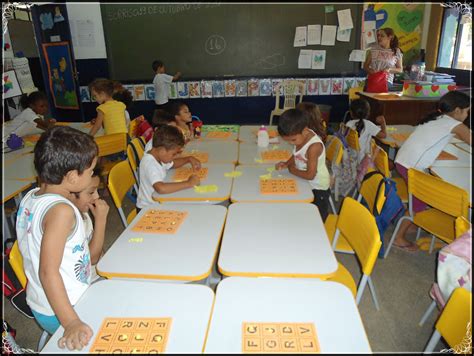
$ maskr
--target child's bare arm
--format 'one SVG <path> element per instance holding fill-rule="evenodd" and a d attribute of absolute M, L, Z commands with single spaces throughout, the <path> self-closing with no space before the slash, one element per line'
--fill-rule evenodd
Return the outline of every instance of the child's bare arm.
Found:
<path fill-rule="evenodd" d="M 281 170 L 287 168 L 291 165 L 295 166 L 294 165 L 294 156 L 292 155 L 287 161 L 283 162 L 284 161 L 279 162 L 275 165 L 275 169 L 277 170 Z"/>
<path fill-rule="evenodd" d="M 187 181 L 179 182 L 157 182 L 153 184 L 155 191 L 160 194 L 169 194 L 186 189 L 191 188 L 195 186 L 200 184 L 199 178 L 195 175 L 191 175 Z"/>
<path fill-rule="evenodd" d="M 472 133 L 470 129 L 465 125 L 463 124 L 461 124 L 456 126 L 452 129 L 452 133 L 454 133 L 458 138 L 467 143 L 470 145 L 472 144 L 472 139 L 471 137 Z"/>
<path fill-rule="evenodd" d="M 181 77 L 182 73 L 178 71 L 173 77 L 172 81 L 176 81 L 177 80 Z"/>
<path fill-rule="evenodd" d="M 380 125 L 381 129 L 379 132 L 376 136 L 378 139 L 382 138 L 382 139 L 387 137 L 386 128 L 386 123 L 385 119 L 383 115 L 379 115 L 375 120 L 375 123 L 379 125 Z"/>
<path fill-rule="evenodd" d="M 109 206 L 103 199 L 98 199 L 94 204 L 90 204 L 89 207 L 94 217 L 94 230 L 92 239 L 89 243 L 89 247 L 91 258 L 91 264 L 96 264 L 100 258 L 103 250 L 103 246 L 107 219 L 107 215 L 109 211 Z"/>
<path fill-rule="evenodd" d="M 296 165 L 288 165 L 289 172 L 297 176 L 306 180 L 313 180 L 317 173 L 317 168 L 318 160 L 323 151 L 323 147 L 321 143 L 313 143 L 308 149 L 306 153 L 307 155 L 307 170 L 303 171 L 296 168 Z"/>
<path fill-rule="evenodd" d="M 98 114 L 93 125 L 93 126 L 90 131 L 89 134 L 93 136 L 97 133 L 102 126 L 104 116 L 103 112 L 99 111 L 98 110 Z"/>
<path fill-rule="evenodd" d="M 44 232 L 41 245 L 40 256 L 39 276 L 46 295 L 51 306 L 57 318 L 65 330 L 63 336 L 57 343 L 60 348 L 67 346 L 69 350 L 75 349 L 80 350 L 88 343 L 93 333 L 91 328 L 86 324 L 81 321 L 72 306 L 66 291 L 62 277 L 59 271 L 64 252 L 66 241 L 76 223 L 73 209 L 69 206 L 65 204 L 57 204 L 48 211 L 44 218 L 42 226 Z"/>
<path fill-rule="evenodd" d="M 191 156 L 186 156 L 188 157 L 182 157 L 174 159 L 173 164 L 173 168 L 178 168 L 186 164 L 190 164 L 192 166 L 193 170 L 198 170 L 201 168 L 201 164 L 199 160 Z"/>

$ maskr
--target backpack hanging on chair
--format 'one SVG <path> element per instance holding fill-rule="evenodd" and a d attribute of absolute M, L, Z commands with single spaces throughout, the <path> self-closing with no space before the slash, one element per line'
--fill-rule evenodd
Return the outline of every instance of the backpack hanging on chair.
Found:
<path fill-rule="evenodd" d="M 334 175 L 338 177 L 338 190 L 340 196 L 345 197 L 353 190 L 356 184 L 357 168 L 357 163 L 358 155 L 356 151 L 349 146 L 346 139 L 349 129 L 343 124 L 341 124 L 340 128 L 334 135 L 339 138 L 343 144 L 343 155 L 341 163 L 339 166 L 332 167 Z"/>

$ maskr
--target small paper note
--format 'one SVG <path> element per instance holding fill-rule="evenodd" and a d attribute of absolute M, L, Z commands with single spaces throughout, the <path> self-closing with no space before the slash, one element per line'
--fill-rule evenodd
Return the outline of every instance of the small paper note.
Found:
<path fill-rule="evenodd" d="M 382 13 L 380 14 L 376 14 L 376 20 L 382 20 L 384 19 L 385 15 L 386 14 Z"/>
<path fill-rule="evenodd" d="M 267 174 L 258 176 L 260 177 L 258 178 L 265 180 L 270 179 L 272 178 L 272 174 L 270 173 Z"/>
<path fill-rule="evenodd" d="M 321 45 L 332 46 L 336 45 L 335 44 L 336 34 L 337 30 L 337 26 L 329 25 L 324 25 L 322 29 L 322 34 Z"/>
<path fill-rule="evenodd" d="M 343 30 L 347 29 L 351 29 L 353 28 L 353 24 L 351 14 L 351 10 L 349 9 L 344 9 L 346 10 L 341 10 L 337 11 L 339 26 L 339 28 Z"/>
<path fill-rule="evenodd" d="M 375 30 L 370 30 L 365 32 L 364 33 L 364 39 L 366 44 L 370 44 L 375 42 Z"/>
<path fill-rule="evenodd" d="M 298 60 L 298 69 L 311 69 L 312 57 L 312 50 L 304 50 L 303 48 L 300 52 Z"/>
<path fill-rule="evenodd" d="M 139 238 L 137 237 L 135 238 L 130 238 L 129 237 L 128 242 L 133 243 L 139 243 L 143 242 L 143 238 Z"/>
<path fill-rule="evenodd" d="M 349 57 L 349 61 L 358 62 L 364 62 L 366 57 L 366 51 L 364 50 L 352 50 Z"/>
<path fill-rule="evenodd" d="M 307 44 L 310 45 L 319 45 L 321 42 L 321 25 L 308 25 L 307 28 Z"/>
<path fill-rule="evenodd" d="M 364 24 L 364 31 L 367 32 L 367 31 L 376 29 L 376 21 L 365 21 Z"/>
<path fill-rule="evenodd" d="M 337 32 L 337 36 L 336 39 L 341 42 L 349 42 L 350 40 L 351 33 L 351 29 L 342 29 L 338 28 Z"/>
<path fill-rule="evenodd" d="M 334 12 L 334 6 L 332 5 L 327 5 L 329 6 L 325 6 L 325 13 L 330 13 Z"/>
<path fill-rule="evenodd" d="M 200 194 L 207 193 L 218 192 L 218 186 L 216 185 L 202 185 L 200 186 L 196 186 L 194 187 L 194 191 L 197 193 L 202 193 Z"/>
<path fill-rule="evenodd" d="M 312 53 L 312 64 L 311 68 L 314 69 L 325 69 L 326 50 L 313 50 Z"/>
<path fill-rule="evenodd" d="M 263 163 L 263 160 L 258 158 L 256 158 L 253 160 L 257 163 Z"/>
<path fill-rule="evenodd" d="M 241 171 L 234 171 L 232 172 L 224 173 L 225 178 L 226 177 L 233 178 L 239 177 L 243 174 L 242 173 Z"/>
<path fill-rule="evenodd" d="M 305 26 L 298 26 L 300 27 L 296 27 L 294 42 L 294 47 L 299 47 L 306 46 L 307 42 L 307 27 Z"/>

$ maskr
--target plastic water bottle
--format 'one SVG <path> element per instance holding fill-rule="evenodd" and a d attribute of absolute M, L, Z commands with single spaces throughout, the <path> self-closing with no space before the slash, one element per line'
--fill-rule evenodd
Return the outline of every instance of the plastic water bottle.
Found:
<path fill-rule="evenodd" d="M 267 147 L 269 144 L 269 135 L 267 130 L 264 125 L 262 125 L 259 130 L 257 136 L 257 145 L 260 147 Z"/>

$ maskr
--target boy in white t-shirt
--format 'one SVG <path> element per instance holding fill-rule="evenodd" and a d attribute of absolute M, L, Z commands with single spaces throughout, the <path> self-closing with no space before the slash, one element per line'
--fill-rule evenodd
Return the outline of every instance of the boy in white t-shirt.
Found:
<path fill-rule="evenodd" d="M 193 157 L 182 157 L 176 158 L 182 151 L 185 144 L 184 137 L 180 130 L 176 126 L 164 125 L 157 128 L 152 139 L 153 145 L 151 149 L 145 153 L 140 163 L 140 169 L 139 173 L 140 179 L 140 183 L 137 201 L 137 205 L 138 211 L 151 205 L 157 204 L 152 199 L 153 192 L 160 194 L 168 194 L 193 187 L 199 185 L 200 181 L 197 175 L 191 175 L 186 181 L 180 182 L 164 182 L 169 169 L 174 168 L 178 168 L 188 163 L 192 166 L 193 170 L 199 170 L 201 166 L 200 161 Z"/>
<path fill-rule="evenodd" d="M 356 99 L 351 102 L 350 109 L 350 114 L 353 119 L 347 122 L 346 126 L 357 131 L 359 138 L 359 142 L 360 150 L 358 154 L 358 164 L 362 161 L 366 154 L 370 153 L 371 149 L 371 141 L 372 137 L 382 138 L 386 138 L 386 124 L 384 116 L 379 116 L 376 118 L 376 122 L 380 127 L 368 120 L 370 113 L 370 104 L 364 99 Z"/>
<path fill-rule="evenodd" d="M 167 106 L 169 93 L 170 83 L 180 78 L 182 72 L 178 72 L 173 76 L 169 75 L 165 73 L 165 67 L 164 63 L 160 60 L 155 60 L 152 64 L 152 68 L 155 74 L 156 74 L 153 80 L 155 91 L 155 109 L 161 109 L 166 110 Z"/>

